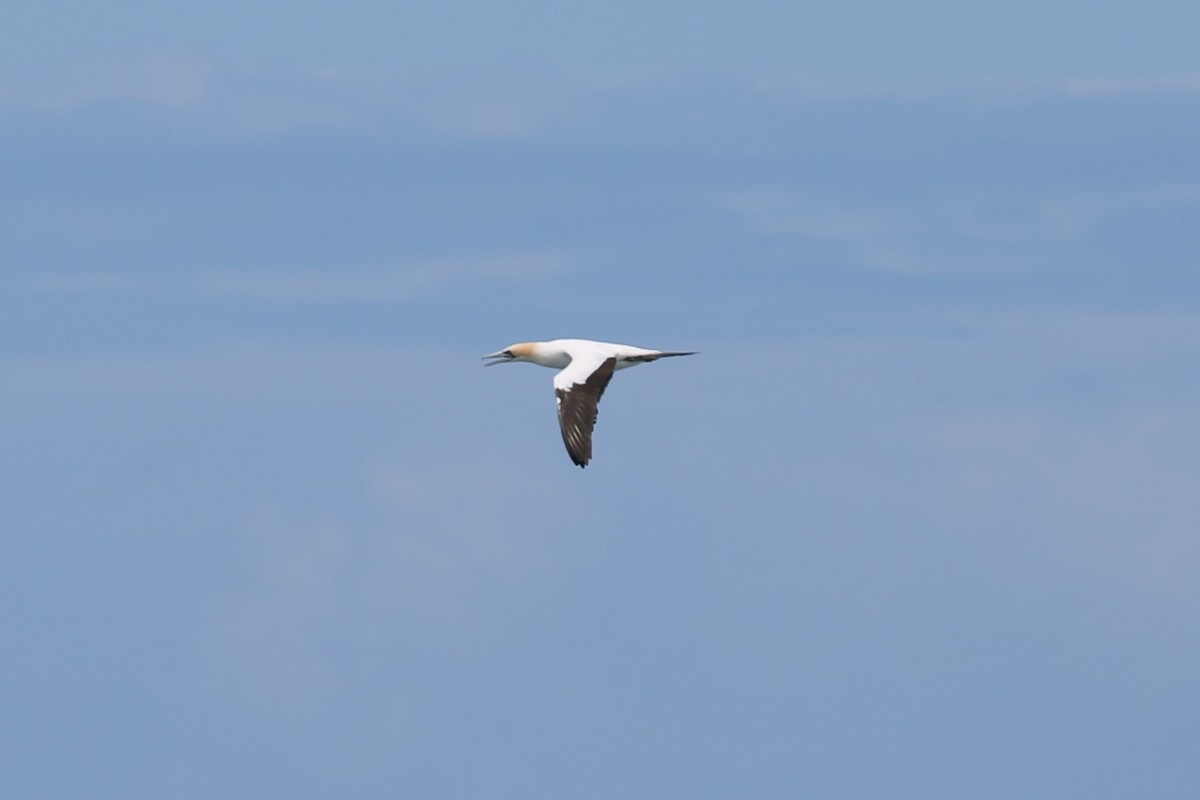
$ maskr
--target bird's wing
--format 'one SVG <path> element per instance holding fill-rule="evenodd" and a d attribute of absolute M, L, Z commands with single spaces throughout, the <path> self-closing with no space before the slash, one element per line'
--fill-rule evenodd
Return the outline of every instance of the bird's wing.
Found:
<path fill-rule="evenodd" d="M 574 357 L 570 364 L 555 376 L 554 381 L 560 426 L 564 443 L 573 463 L 584 468 L 592 458 L 592 434 L 598 415 L 598 404 L 601 396 L 612 377 L 616 363 L 616 357 L 597 356 Z"/>

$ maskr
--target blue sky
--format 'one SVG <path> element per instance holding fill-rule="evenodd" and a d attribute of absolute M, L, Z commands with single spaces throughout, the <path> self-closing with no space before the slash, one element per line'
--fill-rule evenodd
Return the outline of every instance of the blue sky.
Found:
<path fill-rule="evenodd" d="M 300 4 L 30 4 L 0 31 L 0 472 L 1 788 L 5 797 L 861 798 L 1192 797 L 1197 782 L 1200 465 L 1200 235 L 1200 84 L 1194 4 L 745 4 L 407 4 Z M 478 357 L 515 341 L 562 335 L 702 352 L 618 374 L 602 403 L 593 465 L 574 469 L 557 434 L 549 371 L 523 365 L 484 371 Z"/>
<path fill-rule="evenodd" d="M 143 0 L 122 3 L 50 0 L 16 9 L 0 40 L 3 62 L 14 68 L 51 67 L 80 58 L 146 53 L 184 54 L 220 63 L 302 70 L 468 70 L 516 64 L 620 73 L 630 70 L 783 70 L 862 79 L 1062 77 L 1140 78 L 1189 73 L 1194 67 L 1192 32 L 1200 20 L 1200 12 L 1189 0 L 1158 0 L 1137 6 L 1120 0 L 961 3 L 945 0 L 900 4 L 883 0 L 853 0 L 802 4 L 763 0 L 714 3 L 598 1 L 565 4 L 539 0 L 520 2 L 361 2 L 351 6 L 326 0 L 286 3 L 258 0 L 164 5 Z"/>

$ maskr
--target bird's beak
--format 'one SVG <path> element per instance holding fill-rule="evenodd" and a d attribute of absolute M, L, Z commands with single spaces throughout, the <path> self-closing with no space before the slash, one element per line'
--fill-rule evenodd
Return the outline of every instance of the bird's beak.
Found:
<path fill-rule="evenodd" d="M 507 363 L 513 360 L 514 356 L 510 353 L 503 351 L 483 356 L 482 359 L 496 359 L 485 364 L 484 366 L 493 366 L 499 364 Z"/>

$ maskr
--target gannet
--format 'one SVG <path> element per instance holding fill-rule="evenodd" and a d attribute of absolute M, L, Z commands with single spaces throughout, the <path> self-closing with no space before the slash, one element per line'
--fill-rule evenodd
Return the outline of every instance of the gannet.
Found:
<path fill-rule="evenodd" d="M 652 350 L 626 345 L 580 339 L 559 339 L 550 341 L 517 343 L 482 358 L 491 360 L 485 366 L 515 362 L 526 362 L 561 370 L 553 378 L 560 426 L 563 440 L 571 460 L 581 468 L 586 467 L 592 456 L 592 434 L 597 418 L 599 400 L 615 371 L 662 358 L 691 355 L 696 353 Z"/>

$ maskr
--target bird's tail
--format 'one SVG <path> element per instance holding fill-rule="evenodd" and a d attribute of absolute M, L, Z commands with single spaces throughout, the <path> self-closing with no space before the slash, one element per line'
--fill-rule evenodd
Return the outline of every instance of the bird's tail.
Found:
<path fill-rule="evenodd" d="M 694 350 L 693 352 L 655 352 L 646 354 L 621 356 L 620 361 L 623 363 L 645 363 L 652 362 L 664 357 L 686 356 L 697 354 Z"/>

